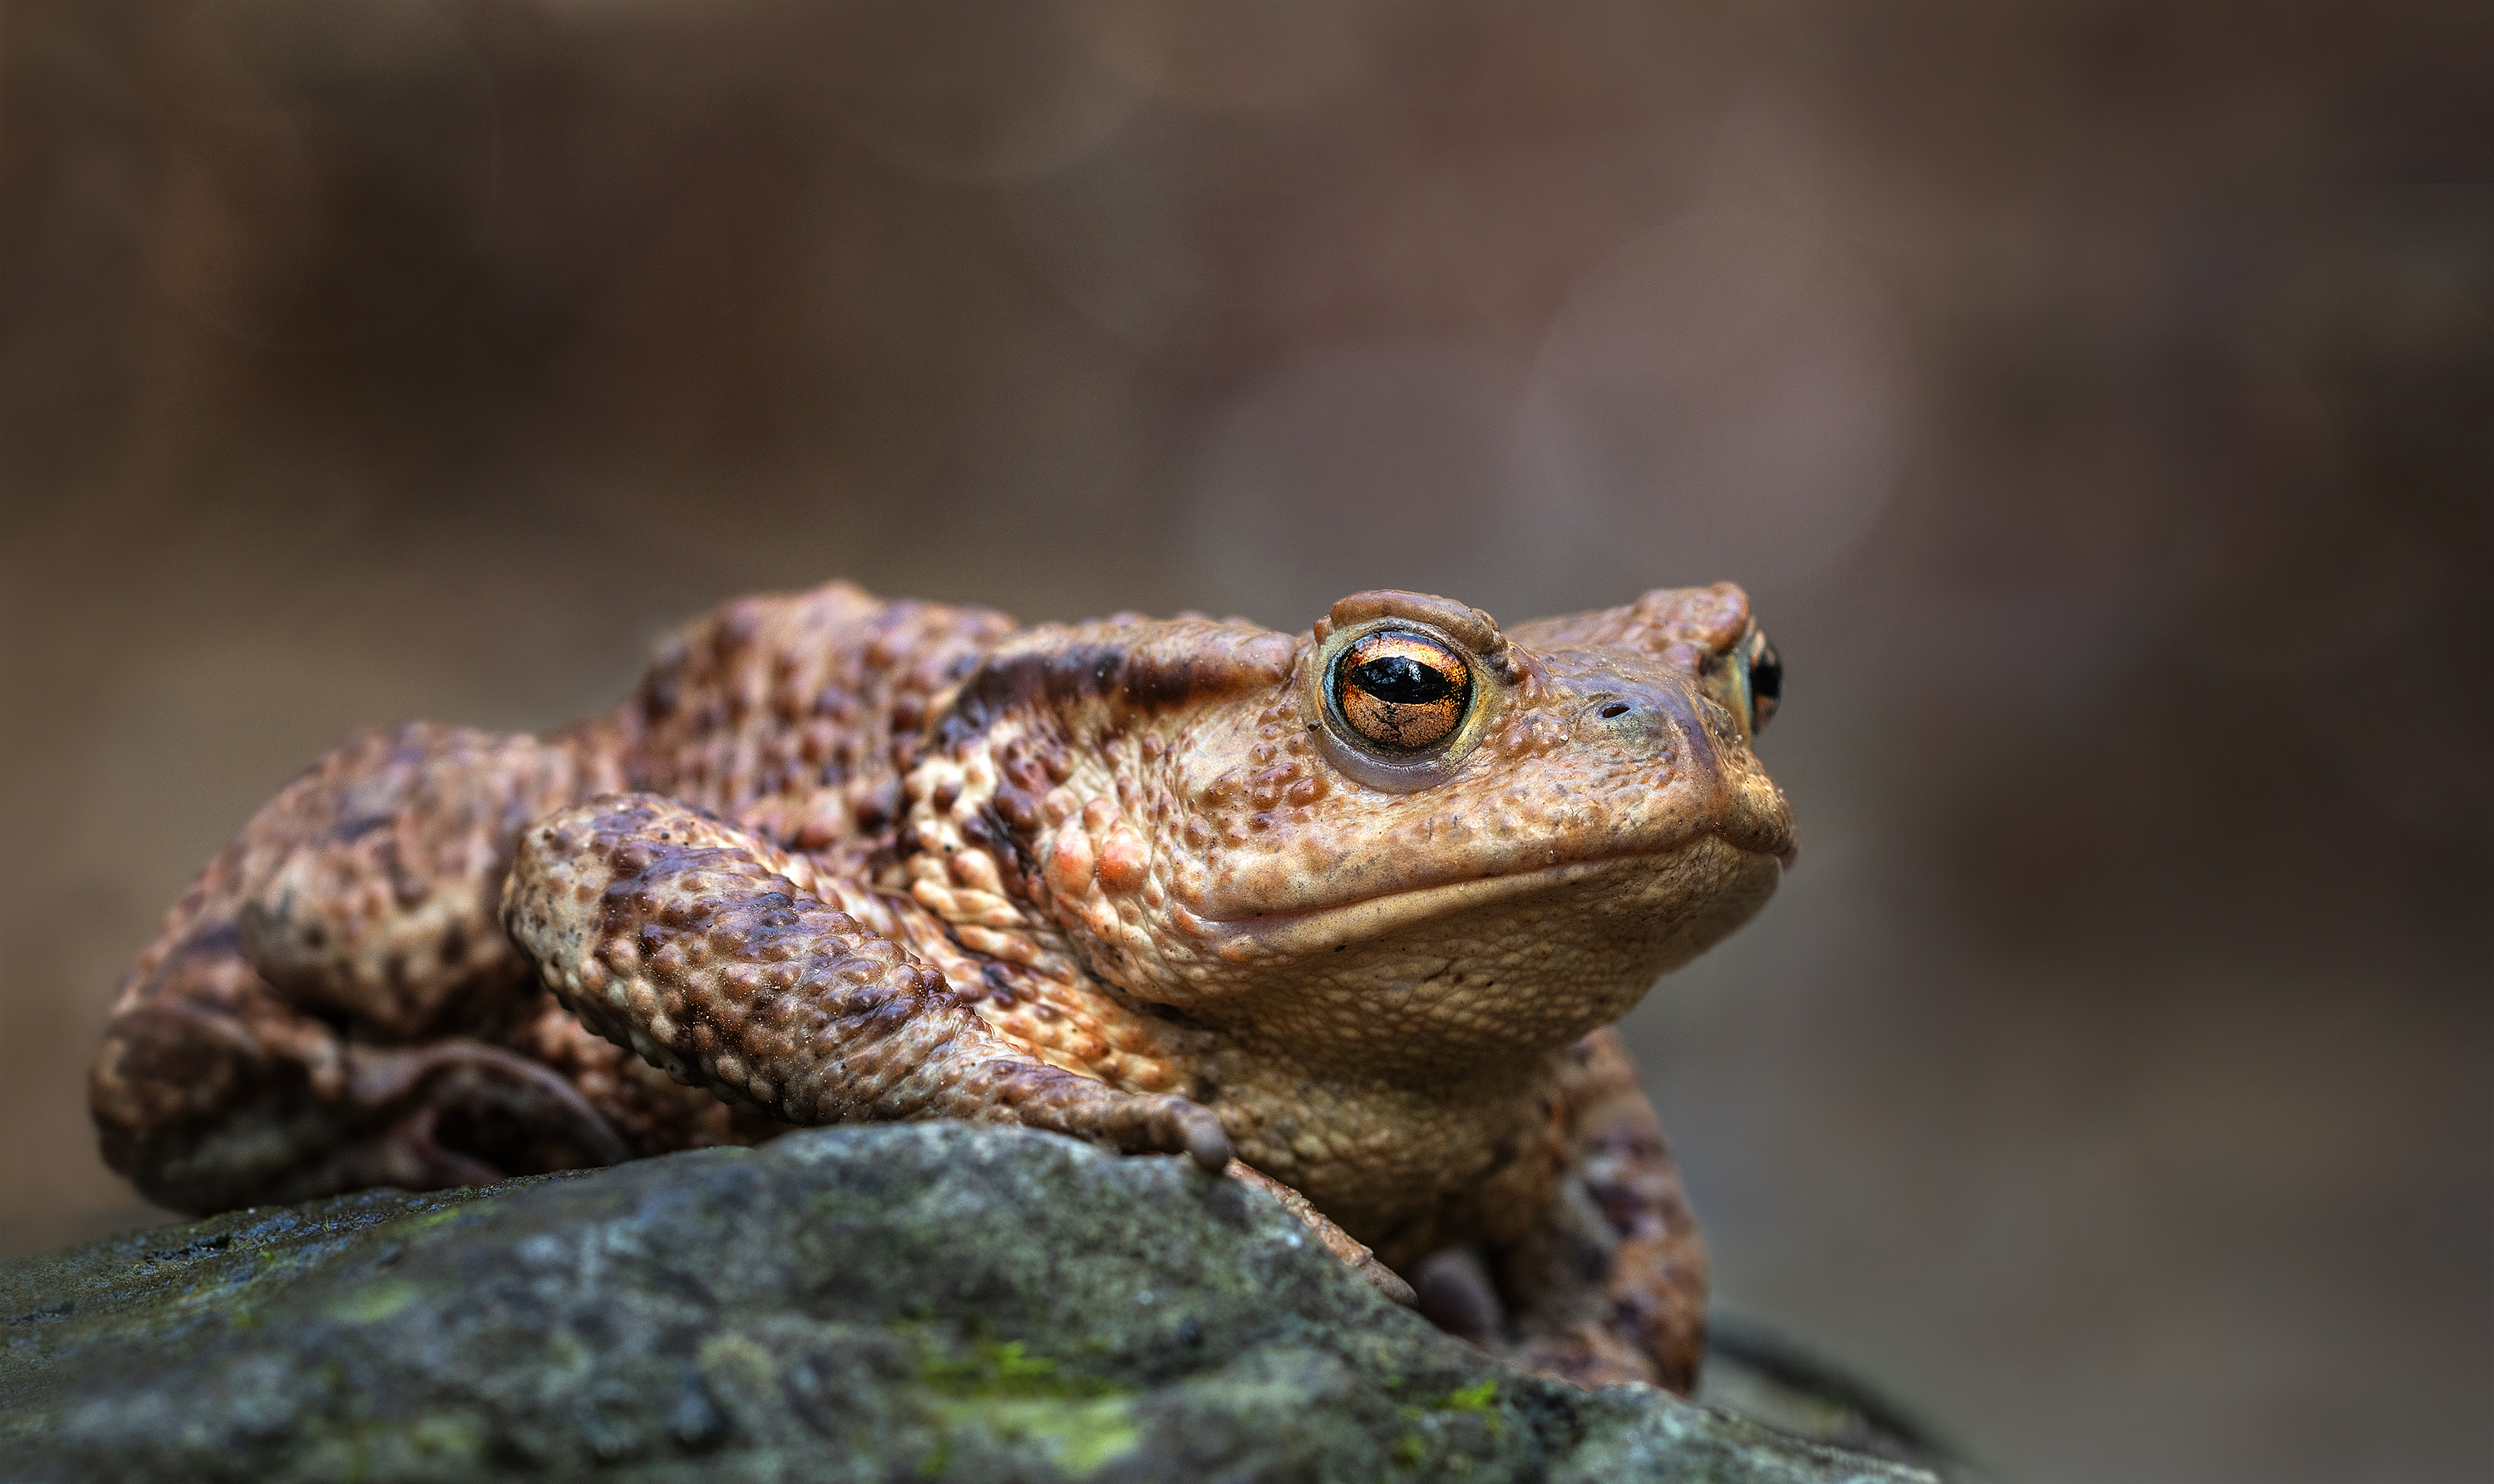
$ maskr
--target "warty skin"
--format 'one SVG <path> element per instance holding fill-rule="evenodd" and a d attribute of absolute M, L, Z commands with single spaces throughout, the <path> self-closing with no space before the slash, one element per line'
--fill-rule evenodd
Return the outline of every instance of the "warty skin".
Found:
<path fill-rule="evenodd" d="M 1300 636 L 1191 617 L 1019 628 L 989 611 L 879 600 L 841 585 L 732 604 L 667 640 L 637 694 L 608 714 L 534 739 L 421 725 L 358 738 L 289 785 L 207 868 L 131 972 L 95 1068 L 92 1102 L 108 1159 L 156 1200 L 198 1211 L 384 1183 L 422 1188 L 766 1137 L 792 1125 L 937 1116 L 1018 1122 L 1144 1153 L 1175 1153 L 1274 1190 L 1346 1260 L 1459 1332 L 1573 1379 L 1692 1383 L 1703 1333 L 1704 1254 L 1652 1113 L 1609 1031 L 1654 982 L 1755 913 L 1795 852 L 1790 809 L 1750 750 L 1780 676 L 1737 587 L 1660 591 L 1625 607 L 1502 629 L 1483 613 L 1425 593 L 1353 593 Z"/>

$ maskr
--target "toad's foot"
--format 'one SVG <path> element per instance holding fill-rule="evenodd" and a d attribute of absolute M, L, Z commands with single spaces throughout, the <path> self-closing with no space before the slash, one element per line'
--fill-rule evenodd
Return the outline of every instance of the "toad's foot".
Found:
<path fill-rule="evenodd" d="M 233 1120 L 192 1157 L 214 1168 L 244 1167 L 231 1144 L 235 1138 L 267 1138 L 296 1151 L 292 1166 L 272 1196 L 280 1200 L 382 1185 L 420 1190 L 490 1183 L 521 1175 L 609 1165 L 632 1158 L 634 1153 L 607 1120 L 572 1085 L 544 1066 L 498 1046 L 465 1040 L 415 1046 L 346 1046 L 341 1057 L 347 1075 L 344 1097 Z"/>
<path fill-rule="evenodd" d="M 377 1172 L 336 1170 L 339 1188 L 390 1183 L 412 1189 L 485 1183 L 517 1174 L 611 1165 L 632 1159 L 634 1152 L 603 1115 L 573 1085 L 546 1066 L 501 1047 L 468 1041 L 403 1047 L 349 1047 L 349 1104 L 382 1120 L 382 1127 L 363 1139 L 354 1157 Z M 383 1178 L 377 1171 L 394 1166 L 406 1167 Z"/>
<path fill-rule="evenodd" d="M 798 1125 L 946 1117 L 1019 1124 L 1098 1141 L 1128 1153 L 1183 1153 L 1214 1172 L 1231 1163 L 1231 1139 L 1212 1111 L 1178 1096 L 1129 1093 L 1047 1064 L 995 1033 L 933 972 L 888 939 L 800 891 L 787 876 L 795 864 L 762 837 L 658 795 L 609 796 L 555 814 L 524 833 L 502 903 L 509 935 L 582 1022 L 682 1080 Z"/>
<path fill-rule="evenodd" d="M 254 1203 L 285 1203 L 378 1184 L 422 1190 L 613 1162 L 634 1155 L 610 1121 L 568 1081 L 538 1061 L 463 1035 L 397 1045 L 365 1042 L 354 1029 L 308 1013 L 278 995 L 242 956 L 229 923 L 213 922 L 174 943 L 137 986 L 107 1036 L 93 1075 L 93 1106 L 107 1159 L 153 1200 L 175 1209 L 201 1213 Z"/>

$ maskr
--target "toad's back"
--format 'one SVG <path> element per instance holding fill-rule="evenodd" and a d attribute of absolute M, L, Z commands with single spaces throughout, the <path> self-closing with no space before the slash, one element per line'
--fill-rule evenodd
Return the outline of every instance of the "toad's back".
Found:
<path fill-rule="evenodd" d="M 385 1183 L 421 1189 L 758 1136 L 778 1127 L 675 1082 L 591 1034 L 541 990 L 495 919 L 518 833 L 528 822 L 584 798 L 637 789 L 666 794 L 748 825 L 776 842 L 858 861 L 890 833 L 906 762 L 960 680 L 1014 623 L 993 610 L 875 598 L 843 582 L 799 594 L 737 600 L 664 638 L 638 690 L 610 712 L 538 738 L 423 723 L 357 736 L 295 779 L 210 862 L 125 977 L 90 1083 L 106 1159 L 161 1204 L 198 1212 Z"/>
<path fill-rule="evenodd" d="M 898 818 L 899 779 L 955 690 L 1015 623 L 992 610 L 913 601 L 879 602 L 852 585 L 836 583 L 795 596 L 741 599 L 665 638 L 637 694 L 586 733 L 614 729 L 631 787 L 680 798 L 743 823 L 785 845 L 812 851 L 881 835 Z"/>

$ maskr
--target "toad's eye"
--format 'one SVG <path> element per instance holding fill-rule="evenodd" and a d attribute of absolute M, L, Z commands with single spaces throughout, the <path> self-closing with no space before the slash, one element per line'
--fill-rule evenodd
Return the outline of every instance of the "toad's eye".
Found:
<path fill-rule="evenodd" d="M 1331 686 L 1334 704 L 1346 727 L 1364 743 L 1387 752 L 1418 752 L 1433 746 L 1452 736 L 1464 722 L 1473 699 L 1473 678 L 1465 657 L 1444 642 L 1423 633 L 1387 629 L 1369 634 L 1349 645 L 1334 662 Z"/>
<path fill-rule="evenodd" d="M 1782 676 L 1782 666 L 1777 651 L 1761 631 L 1752 637 L 1749 665 L 1752 733 L 1763 730 L 1779 706 Z"/>

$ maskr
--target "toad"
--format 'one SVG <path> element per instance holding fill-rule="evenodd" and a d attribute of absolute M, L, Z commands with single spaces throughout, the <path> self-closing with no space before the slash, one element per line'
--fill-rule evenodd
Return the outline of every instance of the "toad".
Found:
<path fill-rule="evenodd" d="M 732 603 L 664 640 L 637 692 L 611 712 L 536 737 L 421 723 L 355 738 L 284 789 L 204 869 L 126 978 L 90 1080 L 106 1159 L 157 1202 L 197 1213 L 387 1184 L 420 1190 L 770 1137 L 794 1126 L 940 1117 L 1020 1124 L 1139 1154 L 1171 1154 L 1272 1191 L 1347 1263 L 1453 1329 L 1554 1376 L 1689 1387 L 1703 1344 L 1705 1256 L 1667 1149 L 1611 1026 L 1655 982 L 1755 913 L 1795 852 L 1789 807 L 1750 748 L 1780 696 L 1780 666 L 1735 586 L 1655 591 L 1627 606 L 1504 628 L 1476 608 L 1414 591 L 1356 592 L 1297 636 L 1195 616 L 1021 626 L 989 610 L 874 598 L 842 584 Z"/>

